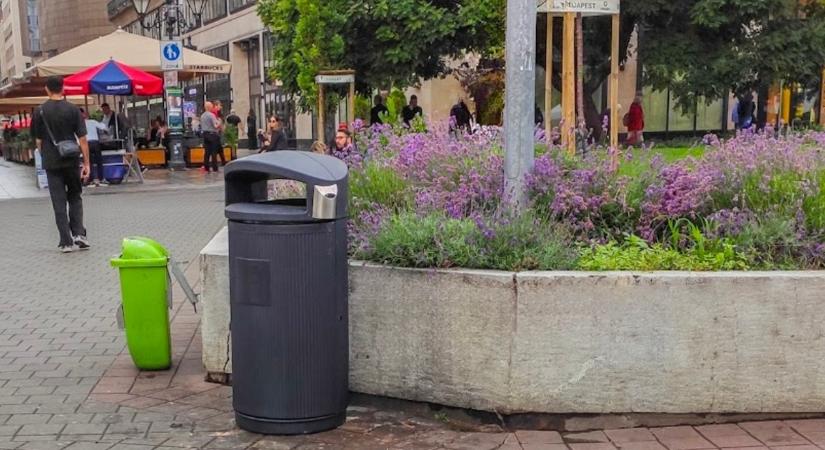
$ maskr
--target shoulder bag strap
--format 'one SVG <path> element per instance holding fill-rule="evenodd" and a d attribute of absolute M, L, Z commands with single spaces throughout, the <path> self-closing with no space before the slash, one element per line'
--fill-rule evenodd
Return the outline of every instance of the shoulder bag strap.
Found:
<path fill-rule="evenodd" d="M 42 107 L 39 107 L 40 115 L 43 121 L 47 131 L 51 139 L 54 146 L 57 146 L 57 142 L 51 130 L 47 120 L 46 117 L 44 109 Z"/>

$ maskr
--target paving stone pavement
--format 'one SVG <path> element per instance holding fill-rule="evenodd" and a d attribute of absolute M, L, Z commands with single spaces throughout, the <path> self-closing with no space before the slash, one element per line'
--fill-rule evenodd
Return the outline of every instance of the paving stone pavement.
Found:
<path fill-rule="evenodd" d="M 95 248 L 88 252 L 63 255 L 56 252 L 57 239 L 47 198 L 0 201 L 0 372 L 0 449 L 145 450 L 193 449 L 348 450 L 694 450 L 726 448 L 749 450 L 825 450 L 825 420 L 764 421 L 738 424 L 606 430 L 562 434 L 552 431 L 527 430 L 512 432 L 488 425 L 465 431 L 467 426 L 441 415 L 381 407 L 357 401 L 349 408 L 347 424 L 335 431 L 300 437 L 266 437 L 238 430 L 232 417 L 231 388 L 204 382 L 198 329 L 199 319 L 176 285 L 174 290 L 175 306 L 172 322 L 174 361 L 171 371 L 139 372 L 131 363 L 114 316 L 119 299 L 118 277 L 107 261 L 118 252 L 121 237 L 135 234 L 153 237 L 168 247 L 178 260 L 188 260 L 187 277 L 197 280 L 196 254 L 223 224 L 222 189 L 206 187 L 194 190 L 91 196 L 86 198 L 87 227 Z"/>

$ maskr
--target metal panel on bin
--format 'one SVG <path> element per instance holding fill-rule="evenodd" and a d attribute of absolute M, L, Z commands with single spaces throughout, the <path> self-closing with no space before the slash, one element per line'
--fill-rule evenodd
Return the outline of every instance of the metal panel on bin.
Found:
<path fill-rule="evenodd" d="M 305 152 L 281 151 L 252 156 L 232 162 L 226 168 L 226 216 L 229 220 L 229 244 L 233 386 L 233 401 L 238 425 L 250 431 L 269 434 L 297 434 L 318 432 L 337 427 L 344 422 L 348 398 L 348 281 L 346 220 L 347 208 L 347 166 L 337 158 Z M 267 196 L 267 184 L 272 179 L 293 180 L 306 185 L 305 199 L 274 199 Z"/>

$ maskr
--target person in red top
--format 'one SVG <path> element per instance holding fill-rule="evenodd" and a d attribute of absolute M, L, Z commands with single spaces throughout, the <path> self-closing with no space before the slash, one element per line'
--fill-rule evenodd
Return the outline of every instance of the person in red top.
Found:
<path fill-rule="evenodd" d="M 628 130 L 627 139 L 627 144 L 632 146 L 643 144 L 644 140 L 643 134 L 644 126 L 644 112 L 641 104 L 642 100 L 642 93 L 637 93 L 632 104 L 631 105 L 629 111 L 625 117 L 625 124 Z"/>

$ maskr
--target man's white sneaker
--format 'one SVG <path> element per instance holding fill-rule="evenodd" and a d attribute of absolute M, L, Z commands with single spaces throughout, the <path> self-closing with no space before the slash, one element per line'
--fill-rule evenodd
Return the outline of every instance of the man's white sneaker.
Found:
<path fill-rule="evenodd" d="M 59 246 L 59 251 L 62 253 L 69 253 L 74 252 L 77 248 L 73 245 L 65 245 L 63 246 Z"/>
<path fill-rule="evenodd" d="M 86 236 L 75 236 L 74 238 L 74 242 L 78 249 L 81 250 L 87 250 L 90 248 L 90 244 Z"/>

